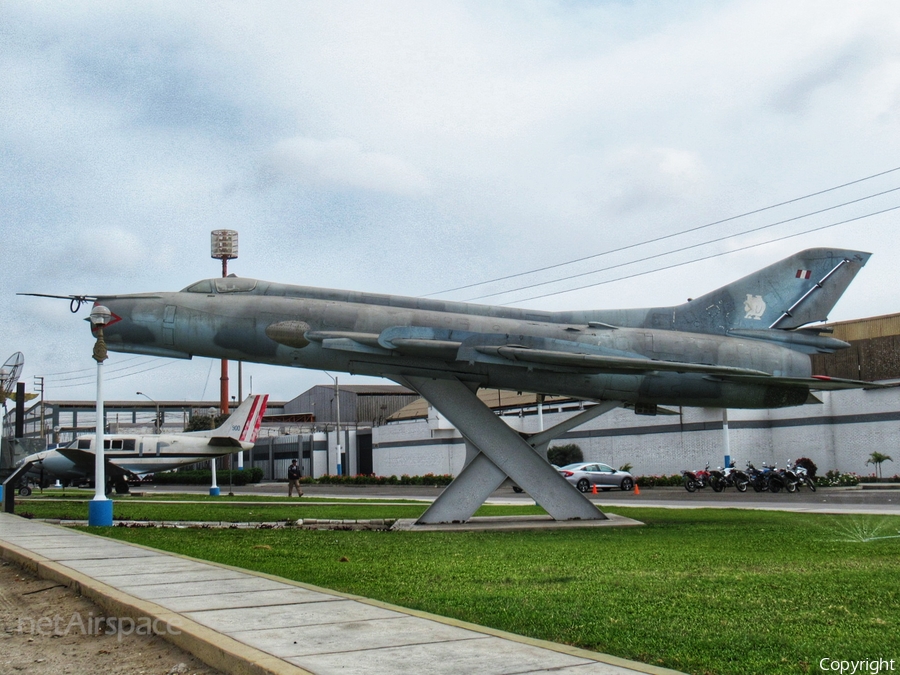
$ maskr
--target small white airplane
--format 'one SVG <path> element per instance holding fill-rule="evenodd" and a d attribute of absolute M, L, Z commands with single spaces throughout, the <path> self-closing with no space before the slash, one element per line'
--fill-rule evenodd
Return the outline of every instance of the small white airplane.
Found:
<path fill-rule="evenodd" d="M 104 434 L 104 455 L 106 462 L 106 475 L 113 483 L 117 492 L 128 492 L 128 479 L 151 473 L 160 472 L 230 454 L 239 450 L 251 449 L 255 443 L 268 402 L 268 395 L 254 395 L 247 398 L 219 428 L 207 431 L 145 435 L 131 434 Z M 84 435 L 62 446 L 33 454 L 19 461 L 17 467 L 31 461 L 33 465 L 27 476 L 43 485 L 48 480 L 58 479 L 65 485 L 93 479 L 95 468 L 95 435 Z"/>

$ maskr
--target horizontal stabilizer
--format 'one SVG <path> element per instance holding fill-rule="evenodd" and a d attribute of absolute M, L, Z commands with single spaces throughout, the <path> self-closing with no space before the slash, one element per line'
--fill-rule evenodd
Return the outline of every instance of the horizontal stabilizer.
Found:
<path fill-rule="evenodd" d="M 817 375 L 808 378 L 798 377 L 781 377 L 767 375 L 763 377 L 740 375 L 727 375 L 720 378 L 726 381 L 754 384 L 772 384 L 790 387 L 795 387 L 818 391 L 832 391 L 854 389 L 869 389 L 886 388 L 899 385 L 881 384 L 872 382 Z"/>

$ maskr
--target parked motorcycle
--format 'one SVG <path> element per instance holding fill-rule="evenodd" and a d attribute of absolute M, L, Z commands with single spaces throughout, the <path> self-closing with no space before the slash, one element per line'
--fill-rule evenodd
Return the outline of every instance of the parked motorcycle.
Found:
<path fill-rule="evenodd" d="M 692 493 L 699 489 L 705 488 L 710 482 L 709 462 L 707 462 L 705 469 L 692 472 L 693 471 L 682 470 L 684 487 L 687 491 Z"/>
<path fill-rule="evenodd" d="M 812 491 L 816 491 L 815 480 L 809 476 L 807 469 L 803 464 L 796 463 L 792 464 L 789 460 L 785 473 L 785 477 L 794 485 L 792 490 L 789 485 L 788 490 L 792 492 L 801 487 L 806 487 Z"/>
<path fill-rule="evenodd" d="M 783 469 L 778 469 L 773 467 L 773 470 L 780 480 L 785 490 L 790 493 L 794 493 L 798 490 L 799 480 L 790 467 L 789 461 L 787 467 Z"/>
<path fill-rule="evenodd" d="M 715 470 L 710 471 L 710 484 L 714 491 L 719 492 L 723 491 L 727 487 L 733 487 L 740 492 L 745 492 L 750 482 L 749 477 L 742 471 L 735 468 L 735 462 L 733 459 L 726 468 L 719 467 Z"/>
<path fill-rule="evenodd" d="M 766 482 L 767 489 L 772 493 L 778 493 L 781 489 L 785 487 L 785 483 L 784 479 L 775 466 L 769 466 L 764 462 L 762 473 Z"/>
<path fill-rule="evenodd" d="M 768 480 L 764 470 L 757 469 L 752 463 L 748 461 L 746 466 L 747 470 L 746 472 L 749 478 L 749 485 L 752 486 L 755 492 L 760 492 L 769 490 Z M 763 464 L 764 469 L 767 468 L 765 464 Z"/>

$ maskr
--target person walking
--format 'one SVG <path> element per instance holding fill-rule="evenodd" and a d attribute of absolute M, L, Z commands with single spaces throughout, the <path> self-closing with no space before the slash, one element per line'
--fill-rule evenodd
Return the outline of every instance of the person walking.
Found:
<path fill-rule="evenodd" d="M 291 497 L 294 489 L 296 488 L 298 498 L 304 496 L 300 486 L 300 480 L 302 476 L 302 472 L 297 460 L 298 459 L 293 459 L 288 471 L 288 484 L 289 482 L 288 494 L 289 498 Z"/>

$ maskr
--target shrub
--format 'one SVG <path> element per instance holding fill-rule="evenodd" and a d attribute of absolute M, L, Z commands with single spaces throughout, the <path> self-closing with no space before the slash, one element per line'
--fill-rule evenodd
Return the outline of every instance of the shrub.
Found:
<path fill-rule="evenodd" d="M 856 474 L 850 473 L 841 473 L 834 470 L 826 472 L 825 476 L 819 476 L 816 480 L 817 486 L 825 487 L 848 486 L 854 486 L 859 484 L 860 478 Z"/>
<path fill-rule="evenodd" d="M 804 467 L 808 473 L 809 477 L 815 479 L 816 477 L 817 467 L 815 463 L 807 457 L 802 457 L 796 460 L 795 465 Z"/>
<path fill-rule="evenodd" d="M 549 448 L 547 455 L 549 463 L 559 466 L 563 466 L 584 461 L 582 450 L 577 444 L 568 444 L 564 445 L 560 445 Z"/>

